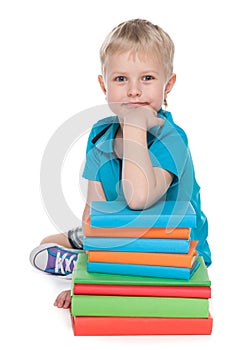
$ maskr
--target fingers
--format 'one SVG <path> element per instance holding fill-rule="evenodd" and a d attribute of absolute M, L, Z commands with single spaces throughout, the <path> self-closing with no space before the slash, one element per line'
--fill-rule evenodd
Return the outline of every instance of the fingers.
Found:
<path fill-rule="evenodd" d="M 66 291 L 61 292 L 57 297 L 54 303 L 54 307 L 55 306 L 59 308 L 61 308 L 68 309 L 70 307 L 71 301 L 71 297 L 70 290 L 66 290 Z"/>
<path fill-rule="evenodd" d="M 145 106 L 132 108 L 130 109 L 126 109 L 125 114 L 122 115 L 120 121 L 121 121 L 123 126 L 138 127 L 136 128 L 146 129 L 148 130 L 155 126 L 162 127 L 164 124 L 164 119 L 159 116 L 158 115 L 157 111 L 153 109 L 151 105 L 147 105 Z"/>

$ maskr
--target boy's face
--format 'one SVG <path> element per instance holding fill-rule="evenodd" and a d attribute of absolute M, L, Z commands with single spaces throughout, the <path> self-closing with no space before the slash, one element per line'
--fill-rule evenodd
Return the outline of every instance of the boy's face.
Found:
<path fill-rule="evenodd" d="M 147 55 L 140 55 L 129 52 L 123 53 L 116 53 L 107 58 L 105 80 L 99 75 L 99 81 L 102 89 L 106 95 L 109 104 L 114 113 L 120 115 L 130 109 L 145 106 L 149 106 L 156 111 L 160 109 L 167 94 L 171 89 L 175 82 L 175 74 L 167 81 L 164 73 L 164 69 L 160 62 L 155 57 L 151 57 Z"/>

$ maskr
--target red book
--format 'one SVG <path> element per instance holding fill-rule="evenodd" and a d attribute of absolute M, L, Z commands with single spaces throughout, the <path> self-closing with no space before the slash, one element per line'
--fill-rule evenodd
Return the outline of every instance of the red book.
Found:
<path fill-rule="evenodd" d="M 85 317 L 71 316 L 73 331 L 75 336 L 114 336 L 137 335 L 208 335 L 212 334 L 213 320 L 210 314 L 208 318 L 168 318 L 122 317 Z"/>
<path fill-rule="evenodd" d="M 154 296 L 171 297 L 204 298 L 211 299 L 211 288 L 208 286 L 151 286 L 119 285 L 115 285 L 93 284 L 74 284 L 73 290 L 73 294 L 92 295 L 106 295 L 139 296 Z"/>

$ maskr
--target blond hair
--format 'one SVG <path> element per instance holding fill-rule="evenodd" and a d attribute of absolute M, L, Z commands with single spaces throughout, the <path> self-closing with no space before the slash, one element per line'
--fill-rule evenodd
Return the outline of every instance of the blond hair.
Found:
<path fill-rule="evenodd" d="M 105 77 L 106 69 L 106 65 L 107 57 L 117 53 L 115 52 L 121 53 L 129 51 L 136 53 L 142 53 L 148 55 L 154 55 L 163 65 L 166 78 L 169 79 L 173 72 L 174 44 L 169 35 L 160 27 L 146 20 L 140 19 L 133 19 L 120 24 L 109 33 L 102 45 L 100 49 L 100 57 L 102 73 Z"/>

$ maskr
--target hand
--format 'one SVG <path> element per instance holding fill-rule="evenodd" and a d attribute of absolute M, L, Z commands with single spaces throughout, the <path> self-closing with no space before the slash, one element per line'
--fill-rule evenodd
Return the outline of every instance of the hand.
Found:
<path fill-rule="evenodd" d="M 128 125 L 133 126 L 147 130 L 148 130 L 155 126 L 163 126 L 164 122 L 164 120 L 158 116 L 157 112 L 151 107 L 151 106 L 148 105 L 144 106 L 139 106 L 131 108 L 125 108 L 123 113 L 122 114 L 119 118 L 121 123 L 125 126 Z"/>
<path fill-rule="evenodd" d="M 71 291 L 69 290 L 65 290 L 67 291 L 62 291 L 57 297 L 54 303 L 54 306 L 58 306 L 56 307 L 61 308 L 68 309 L 70 307 L 71 303 Z"/>

